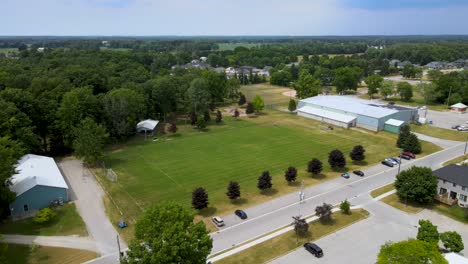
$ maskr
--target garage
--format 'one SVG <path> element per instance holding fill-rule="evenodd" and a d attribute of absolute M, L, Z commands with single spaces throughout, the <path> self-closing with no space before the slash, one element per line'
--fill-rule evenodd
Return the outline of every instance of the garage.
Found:
<path fill-rule="evenodd" d="M 356 117 L 349 115 L 334 112 L 322 109 L 315 108 L 310 106 L 303 106 L 297 110 L 297 115 L 316 120 L 330 124 L 340 127 L 347 128 L 352 127 L 356 125 Z"/>
<path fill-rule="evenodd" d="M 393 133 L 399 133 L 401 128 L 404 124 L 405 122 L 400 120 L 394 119 L 390 119 L 386 121 L 384 125 L 384 130 Z"/>

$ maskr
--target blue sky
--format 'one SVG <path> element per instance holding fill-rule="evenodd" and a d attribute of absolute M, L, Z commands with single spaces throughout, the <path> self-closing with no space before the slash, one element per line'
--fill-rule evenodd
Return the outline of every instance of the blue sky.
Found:
<path fill-rule="evenodd" d="M 48 0 L 47 0 L 0 0 L 0 35 L 398 35 L 421 34 L 468 34 L 468 0 Z"/>

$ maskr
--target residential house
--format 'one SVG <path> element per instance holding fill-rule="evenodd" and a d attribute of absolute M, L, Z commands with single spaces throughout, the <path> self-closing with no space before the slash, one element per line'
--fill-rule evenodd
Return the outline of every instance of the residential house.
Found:
<path fill-rule="evenodd" d="M 438 194 L 435 198 L 439 201 L 450 205 L 457 204 L 462 207 L 468 207 L 468 166 L 452 164 L 436 170 L 433 173 L 437 176 L 438 180 Z"/>
<path fill-rule="evenodd" d="M 445 68 L 445 64 L 444 62 L 434 61 L 429 63 L 428 63 L 425 67 L 429 69 L 437 70 Z"/>

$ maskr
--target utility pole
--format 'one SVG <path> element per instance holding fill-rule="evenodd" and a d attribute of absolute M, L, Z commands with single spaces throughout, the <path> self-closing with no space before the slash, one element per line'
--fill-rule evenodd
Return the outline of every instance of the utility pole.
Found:
<path fill-rule="evenodd" d="M 449 102 L 450 98 L 452 89 L 452 86 L 450 86 L 449 94 L 447 100 L 447 109 L 449 106 L 449 104 L 450 100 Z"/>
<path fill-rule="evenodd" d="M 465 145 L 464 151 L 464 155 L 466 155 L 468 143 L 468 135 L 467 138 Z"/>
<path fill-rule="evenodd" d="M 400 161 L 398 165 L 398 172 L 397 177 L 400 173 L 400 169 L 402 160 L 401 155 L 402 157 L 403 150 L 401 150 L 400 153 L 399 157 L 399 161 Z"/>
<path fill-rule="evenodd" d="M 119 235 L 117 235 L 116 238 L 117 238 L 117 242 L 119 255 L 119 262 L 120 264 L 121 260 L 122 255 L 120 246 Z"/>

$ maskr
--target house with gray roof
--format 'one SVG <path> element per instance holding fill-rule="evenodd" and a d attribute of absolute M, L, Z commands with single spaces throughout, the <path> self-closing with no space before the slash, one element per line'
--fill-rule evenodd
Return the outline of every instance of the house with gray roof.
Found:
<path fill-rule="evenodd" d="M 468 207 L 468 166 L 452 164 L 441 168 L 434 171 L 433 172 L 438 179 L 438 194 L 436 198 L 439 201 L 450 205 L 457 204 L 462 207 Z"/>

